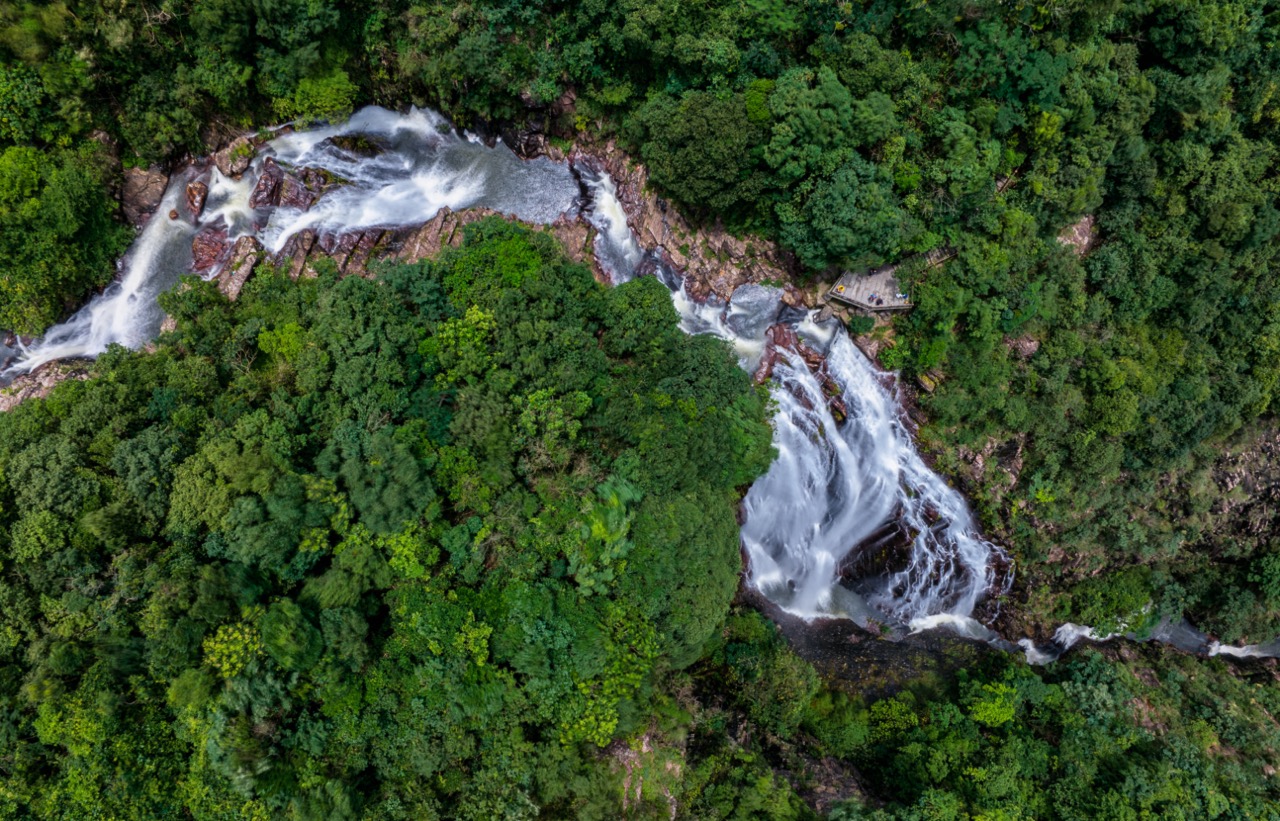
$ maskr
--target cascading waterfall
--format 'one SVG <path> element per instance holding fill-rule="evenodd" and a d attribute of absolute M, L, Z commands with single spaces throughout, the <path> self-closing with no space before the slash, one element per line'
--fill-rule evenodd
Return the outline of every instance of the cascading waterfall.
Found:
<path fill-rule="evenodd" d="M 1002 551 L 980 538 L 963 498 L 923 463 L 898 415 L 899 404 L 846 333 L 836 322 L 816 323 L 814 314 L 784 307 L 779 289 L 751 285 L 738 288 L 728 306 L 713 296 L 702 303 L 690 298 L 679 275 L 655 257 L 649 263 L 669 286 L 685 332 L 714 334 L 733 344 L 743 367 L 753 372 L 764 350 L 767 329 L 779 321 L 791 325 L 807 347 L 824 355 L 827 369 L 849 413 L 843 425 L 834 418 L 823 384 L 798 350 L 782 349 L 772 372 L 771 394 L 778 409 L 773 420 L 778 457 L 766 475 L 754 484 L 745 498 L 742 537 L 750 559 L 750 582 L 785 610 L 806 618 L 822 615 L 848 616 L 864 624 L 873 619 L 903 625 L 938 615 L 969 619 L 980 599 L 998 589 L 995 566 L 1006 561 Z M 583 175 L 593 197 L 587 217 L 598 230 L 599 260 L 616 282 L 627 281 L 645 256 L 628 227 L 624 211 L 607 176 L 589 173 Z M 864 576 L 847 585 L 840 583 L 840 570 L 848 555 L 894 520 L 913 535 L 905 566 L 897 571 Z"/>
<path fill-rule="evenodd" d="M 175 283 L 179 275 L 190 267 L 191 241 L 196 229 L 186 220 L 168 220 L 164 214 L 180 207 L 184 187 L 191 173 L 174 175 L 162 198 L 156 214 L 121 260 L 119 278 L 64 323 L 54 326 L 31 348 L 21 348 L 16 358 L 0 376 L 12 376 L 30 371 L 53 360 L 97 356 L 113 343 L 138 348 L 155 336 L 164 317 L 156 302 L 157 297 Z"/>
<path fill-rule="evenodd" d="M 193 269 L 192 238 L 205 227 L 225 227 L 229 243 L 242 236 L 256 235 L 266 249 L 278 253 L 290 237 L 303 230 L 338 233 L 373 227 L 391 228 L 424 223 L 442 208 L 488 207 L 532 223 L 548 223 L 573 208 L 578 197 L 577 184 L 567 166 L 547 160 L 523 161 L 503 145 L 491 149 L 456 132 L 436 113 L 415 108 L 405 116 L 377 107 L 367 107 L 341 125 L 284 134 L 265 145 L 241 180 L 231 180 L 213 169 L 205 209 L 197 220 L 188 211 L 183 193 L 200 169 L 193 167 L 173 176 L 155 214 L 122 260 L 120 278 L 67 321 L 48 330 L 40 341 L 21 352 L 0 377 L 19 375 L 56 359 L 95 357 L 114 343 L 137 349 L 158 334 L 164 316 L 155 299 Z M 249 196 L 268 156 L 284 166 L 315 168 L 342 182 L 306 211 L 295 208 L 253 209 Z M 334 144 L 333 137 L 361 136 L 382 150 L 365 157 Z M 166 218 L 169 211 L 178 211 L 178 219 Z"/>
<path fill-rule="evenodd" d="M 744 498 L 743 542 L 750 559 L 749 582 L 783 609 L 806 618 L 836 616 L 913 631 L 944 628 L 1014 652 L 1018 649 L 972 616 L 983 597 L 1002 594 L 1011 577 L 998 569 L 1008 561 L 1000 549 L 982 539 L 962 497 L 924 464 L 900 415 L 898 399 L 838 324 L 784 304 L 780 289 L 751 285 L 738 288 L 729 304 L 713 296 L 701 302 L 690 297 L 680 274 L 637 242 L 609 175 L 545 159 L 522 160 L 502 144 L 490 148 L 471 135 L 459 134 L 439 115 L 417 108 L 404 115 L 369 106 L 341 125 L 283 134 L 265 145 L 240 181 L 211 172 L 206 208 L 197 219 L 187 211 L 183 190 L 203 169 L 195 166 L 173 176 L 155 216 L 122 259 L 118 281 L 30 348 L 22 348 L 0 377 L 26 372 L 55 359 L 96 356 L 113 343 L 138 348 L 157 334 L 163 317 L 155 299 L 193 267 L 192 237 L 203 228 L 225 229 L 228 242 L 252 234 L 273 254 L 302 230 L 331 235 L 425 224 L 441 210 L 485 206 L 528 222 L 545 224 L 579 214 L 596 228 L 596 259 L 617 285 L 650 271 L 670 288 L 683 331 L 714 335 L 730 342 L 744 368 L 753 373 L 764 364 L 770 367 L 777 460 Z M 316 168 L 337 182 L 309 208 L 251 208 L 250 194 L 268 156 L 285 168 Z M 1197 653 L 1268 657 L 1280 652 L 1280 642 L 1236 648 L 1216 645 L 1185 623 L 1159 626 L 1152 637 Z M 1099 640 L 1086 626 L 1063 625 L 1050 648 L 1019 642 L 1032 663 L 1050 661 L 1079 639 Z M 371 153 L 346 149 L 333 138 L 357 136 L 373 144 Z M 784 327 L 792 341 L 779 345 L 770 332 Z M 579 179 L 590 197 L 581 204 Z"/>

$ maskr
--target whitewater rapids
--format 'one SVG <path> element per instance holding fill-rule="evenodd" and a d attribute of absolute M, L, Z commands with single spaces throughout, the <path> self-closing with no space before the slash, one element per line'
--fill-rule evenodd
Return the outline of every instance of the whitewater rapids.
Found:
<path fill-rule="evenodd" d="M 211 169 L 207 205 L 198 219 L 187 211 L 184 188 L 208 166 L 199 164 L 174 174 L 155 215 L 123 258 L 117 282 L 31 346 L 0 351 L 0 382 L 57 359 L 94 357 L 114 343 L 138 349 L 157 335 L 164 317 L 156 298 L 193 268 L 192 237 L 207 226 L 226 229 L 228 242 L 254 235 L 269 252 L 280 252 L 293 235 L 308 229 L 321 235 L 421 225 L 445 208 L 485 207 L 536 224 L 580 216 L 596 228 L 595 258 L 619 285 L 641 273 L 653 273 L 670 289 L 683 331 L 714 335 L 728 342 L 744 368 L 753 373 L 767 352 L 766 333 L 772 325 L 789 326 L 805 348 L 824 357 L 828 389 L 797 348 L 778 348 L 769 388 L 776 410 L 772 421 L 778 458 L 744 498 L 742 540 L 749 559 L 747 582 L 785 610 L 804 618 L 839 617 L 890 627 L 898 633 L 943 628 L 1012 651 L 1019 650 L 974 617 L 983 599 L 1004 593 L 1011 579 L 1004 551 L 982 538 L 962 497 L 923 462 L 902 419 L 892 380 L 874 369 L 838 323 L 784 305 L 781 290 L 750 284 L 739 289 L 728 304 L 714 297 L 701 302 L 689 297 L 681 273 L 666 265 L 662 254 L 639 246 L 607 174 L 545 159 L 522 160 L 501 143 L 490 148 L 429 110 L 412 109 L 405 115 L 369 106 L 341 125 L 284 133 L 264 145 L 241 180 L 229 179 Z M 250 194 L 267 157 L 287 169 L 309 167 L 340 181 L 309 208 L 250 208 Z M 1161 640 L 1212 654 L 1270 655 L 1280 646 L 1220 647 L 1185 625 L 1162 626 Z M 1024 639 L 1021 648 L 1032 662 L 1049 661 L 1079 639 L 1100 639 L 1085 627 L 1064 624 L 1051 648 L 1039 648 Z M 333 138 L 359 136 L 378 148 L 370 155 L 345 149 Z M 832 383 L 848 419 L 838 420 L 830 408 Z"/>

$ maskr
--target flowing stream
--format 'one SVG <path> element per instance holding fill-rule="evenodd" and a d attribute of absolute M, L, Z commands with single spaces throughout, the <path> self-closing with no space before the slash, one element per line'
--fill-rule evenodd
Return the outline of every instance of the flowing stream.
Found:
<path fill-rule="evenodd" d="M 691 334 L 712 334 L 729 342 L 745 370 L 771 366 L 776 461 L 745 497 L 742 542 L 749 557 L 748 582 L 783 609 L 804 618 L 842 617 L 897 633 L 942 628 L 1013 651 L 1020 650 L 973 617 L 982 600 L 1004 594 L 1012 578 L 1004 552 L 982 538 L 962 497 L 924 463 L 901 416 L 892 376 L 875 371 L 838 323 L 784 304 L 781 290 L 754 285 L 740 287 L 728 304 L 713 297 L 699 303 L 685 291 L 683 276 L 637 242 L 608 175 L 546 159 L 522 160 L 501 143 L 493 147 L 455 129 L 435 113 L 415 108 L 405 115 L 369 106 L 341 125 L 282 134 L 264 145 L 241 180 L 229 179 L 202 163 L 174 174 L 156 214 L 122 259 L 118 281 L 32 346 L 0 351 L 0 382 L 56 359 L 96 356 L 113 343 L 138 348 L 157 335 L 164 317 L 156 297 L 193 268 L 192 240 L 200 230 L 225 230 L 228 242 L 254 235 L 269 253 L 278 253 L 302 230 L 335 236 L 372 228 L 390 229 L 425 224 L 443 208 L 487 207 L 534 224 L 581 216 L 596 229 L 596 258 L 618 285 L 640 274 L 654 274 L 670 288 L 683 330 Z M 250 195 L 268 157 L 285 170 L 311 168 L 338 182 L 309 207 L 250 207 Z M 1186 625 L 1161 625 L 1156 637 L 1204 654 L 1274 655 L 1280 646 L 1219 647 Z M 1031 662 L 1050 661 L 1081 638 L 1097 639 L 1087 627 L 1064 625 L 1049 648 L 1020 643 Z M 210 191 L 200 216 L 190 214 L 184 194 L 187 183 L 204 173 Z M 335 138 L 361 137 L 368 151 Z"/>

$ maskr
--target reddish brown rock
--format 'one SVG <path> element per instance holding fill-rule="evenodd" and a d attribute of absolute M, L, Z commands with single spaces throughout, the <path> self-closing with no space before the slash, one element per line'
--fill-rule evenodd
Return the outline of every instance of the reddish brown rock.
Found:
<path fill-rule="evenodd" d="M 406 262 L 414 262 L 435 256 L 447 242 L 455 224 L 451 210 L 444 207 L 430 220 L 412 233 L 405 241 L 399 253 L 399 259 Z"/>
<path fill-rule="evenodd" d="M 460 212 L 454 212 L 447 208 L 443 208 L 429 221 L 406 236 L 397 253 L 397 258 L 406 262 L 414 262 L 435 256 L 447 245 L 454 247 L 460 246 L 463 238 L 462 228 L 466 225 L 493 216 L 502 216 L 495 211 L 485 208 L 470 209 Z"/>
<path fill-rule="evenodd" d="M 197 233 L 192 242 L 193 264 L 193 269 L 197 271 L 209 270 L 223 257 L 227 242 L 227 232 L 225 228 L 209 227 Z"/>
<path fill-rule="evenodd" d="M 327 251 L 334 261 L 340 272 L 346 270 L 347 264 L 361 237 L 360 233 L 349 233 L 338 236 L 332 246 L 332 250 Z"/>
<path fill-rule="evenodd" d="M 249 198 L 249 204 L 251 208 L 259 208 L 279 205 L 280 201 L 281 187 L 284 177 L 284 172 L 271 157 L 267 157 L 261 166 L 257 180 Z"/>
<path fill-rule="evenodd" d="M 308 229 L 299 232 L 288 239 L 279 258 L 290 260 L 289 275 L 292 279 L 296 280 L 310 269 L 307 265 L 309 255 L 316 241 L 316 235 L 314 231 Z M 310 273 L 314 277 L 314 270 Z"/>
<path fill-rule="evenodd" d="M 379 228 L 361 233 L 343 269 L 343 274 L 363 276 L 368 276 L 367 266 L 371 256 L 378 245 L 384 233 Z"/>
<path fill-rule="evenodd" d="M 780 356 L 780 349 L 796 349 L 799 342 L 795 332 L 790 326 L 782 324 L 774 324 L 767 329 L 765 335 L 765 345 L 761 360 L 753 376 L 755 384 L 762 384 L 771 378 L 773 370 Z"/>
<path fill-rule="evenodd" d="M 807 294 L 789 282 L 784 284 L 782 302 L 788 306 L 799 309 L 805 309 L 813 307 L 810 303 L 808 294 Z"/>
<path fill-rule="evenodd" d="M 317 197 L 303 181 L 286 173 L 281 180 L 279 186 L 278 200 L 277 204 L 283 207 L 297 208 L 305 211 L 313 204 Z"/>
<path fill-rule="evenodd" d="M 197 180 L 187 184 L 185 193 L 187 206 L 193 219 L 198 219 L 202 213 L 208 194 L 208 187 L 206 183 Z"/>

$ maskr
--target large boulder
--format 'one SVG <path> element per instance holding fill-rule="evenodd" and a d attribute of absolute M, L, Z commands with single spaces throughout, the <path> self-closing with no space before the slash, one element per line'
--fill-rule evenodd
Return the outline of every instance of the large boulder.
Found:
<path fill-rule="evenodd" d="M 317 197 L 303 181 L 289 174 L 284 174 L 279 184 L 279 189 L 277 199 L 277 204 L 282 207 L 289 207 L 305 211 L 313 204 Z"/>
<path fill-rule="evenodd" d="M 166 189 L 168 180 L 167 175 L 155 167 L 144 169 L 135 167 L 124 170 L 124 183 L 121 196 L 121 206 L 127 220 L 137 228 L 141 228 L 157 210 Z"/>
<path fill-rule="evenodd" d="M 208 194 L 208 186 L 204 181 L 195 180 L 187 184 L 185 193 L 187 206 L 190 214 L 193 220 L 198 220 L 203 211 Z"/>
<path fill-rule="evenodd" d="M 224 176 L 238 179 L 248 168 L 256 152 L 252 142 L 248 137 L 242 136 L 234 140 L 228 145 L 214 155 L 215 165 Z"/>
<path fill-rule="evenodd" d="M 272 157 L 267 157 L 260 168 L 258 178 L 249 198 L 249 205 L 253 208 L 272 207 L 280 204 L 281 186 L 285 176 L 284 172 Z"/>
<path fill-rule="evenodd" d="M 799 343 L 796 333 L 788 324 L 774 324 L 767 329 L 765 335 L 765 344 L 761 359 L 753 375 L 753 381 L 757 384 L 763 384 L 771 378 L 774 369 L 781 355 L 780 350 L 785 349 L 795 350 Z"/>
<path fill-rule="evenodd" d="M 192 242 L 193 264 L 193 269 L 197 271 L 203 271 L 211 268 L 223 257 L 228 237 L 226 227 L 211 226 L 197 233 Z"/>

